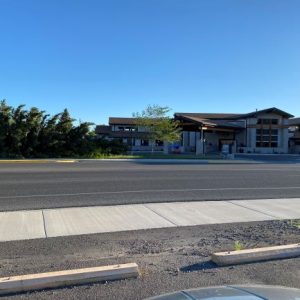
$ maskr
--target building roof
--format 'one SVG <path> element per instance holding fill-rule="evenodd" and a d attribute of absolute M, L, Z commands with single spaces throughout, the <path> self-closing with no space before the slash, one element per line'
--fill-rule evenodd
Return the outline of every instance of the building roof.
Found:
<path fill-rule="evenodd" d="M 149 132 L 145 132 L 127 131 L 118 131 L 102 132 L 96 131 L 97 134 L 102 135 L 109 138 L 138 138 L 142 139 L 149 138 L 150 133 Z"/>
<path fill-rule="evenodd" d="M 109 120 L 109 124 L 112 125 L 135 125 L 136 123 L 136 119 L 134 118 L 128 118 L 114 117 L 110 117 Z"/>
<path fill-rule="evenodd" d="M 217 120 L 224 120 L 229 119 L 231 120 L 236 119 L 240 119 L 257 116 L 258 114 L 269 113 L 275 113 L 282 116 L 289 118 L 293 117 L 294 116 L 290 114 L 275 107 L 271 107 L 273 108 L 269 108 L 262 110 L 258 110 L 248 113 L 239 113 L 241 114 L 233 113 L 175 113 L 175 117 L 181 115 L 189 116 L 198 118 L 202 119 Z"/>
<path fill-rule="evenodd" d="M 258 115 L 259 114 L 270 113 L 274 113 L 282 116 L 287 118 L 291 118 L 294 117 L 294 116 L 290 114 L 275 107 L 271 107 L 273 108 L 270 108 L 262 110 L 258 110 L 250 113 L 244 114 L 243 113 L 242 117 L 254 117 Z"/>
<path fill-rule="evenodd" d="M 239 128 L 245 128 L 245 125 L 243 121 L 230 120 L 222 119 L 205 119 L 194 115 L 186 114 L 177 114 L 179 113 L 175 114 L 175 118 L 183 120 L 189 122 L 195 123 L 202 126 L 217 127 L 234 128 L 238 129 Z"/>
<path fill-rule="evenodd" d="M 175 113 L 175 116 L 179 115 L 183 115 L 191 117 L 193 117 L 201 119 L 209 119 L 213 120 L 220 119 L 227 119 L 236 118 L 240 116 L 241 116 L 241 114 L 225 113 Z"/>
<path fill-rule="evenodd" d="M 289 125 L 294 125 L 295 126 L 299 125 L 300 127 L 300 117 L 297 118 L 289 119 Z"/>
<path fill-rule="evenodd" d="M 269 113 L 274 113 L 282 116 L 287 118 L 291 118 L 294 116 L 290 114 L 275 107 L 271 107 L 263 110 L 258 110 L 248 113 L 244 114 L 232 113 L 175 113 L 174 115 L 175 119 L 181 118 L 206 126 L 210 126 L 214 127 L 219 126 L 219 127 L 238 128 L 243 128 L 245 125 L 237 120 L 248 118 L 255 117 L 260 114 Z M 109 125 L 136 125 L 136 118 L 129 118 L 113 117 L 109 117 Z M 296 118 L 292 120 L 296 120 L 300 118 Z"/>

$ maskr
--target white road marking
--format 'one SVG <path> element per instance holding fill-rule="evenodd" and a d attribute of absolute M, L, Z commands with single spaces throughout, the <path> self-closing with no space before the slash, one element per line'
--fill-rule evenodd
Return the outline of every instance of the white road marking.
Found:
<path fill-rule="evenodd" d="M 209 188 L 187 189 L 156 189 L 142 190 L 124 191 L 102 192 L 95 192 L 75 193 L 53 194 L 44 194 L 26 195 L 4 196 L 0 196 L 0 199 L 7 199 L 22 198 L 45 197 L 59 197 L 70 196 L 93 195 L 97 195 L 116 194 L 120 194 L 143 193 L 155 193 L 178 192 L 182 192 L 205 191 L 218 191 L 251 190 L 287 190 L 300 189 L 300 185 L 295 187 L 249 187 L 233 188 L 235 187 L 230 188 L 226 187 L 227 188 Z"/>

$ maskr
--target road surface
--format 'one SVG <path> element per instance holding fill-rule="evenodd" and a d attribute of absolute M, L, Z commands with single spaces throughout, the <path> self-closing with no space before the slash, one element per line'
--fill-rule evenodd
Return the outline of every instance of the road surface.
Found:
<path fill-rule="evenodd" d="M 300 163 L 260 164 L 221 164 L 157 163 L 107 161 L 80 161 L 72 163 L 0 163 L 0 210 L 5 211 L 63 207 L 122 204 L 177 201 L 243 199 L 268 198 L 287 198 L 300 197 Z"/>

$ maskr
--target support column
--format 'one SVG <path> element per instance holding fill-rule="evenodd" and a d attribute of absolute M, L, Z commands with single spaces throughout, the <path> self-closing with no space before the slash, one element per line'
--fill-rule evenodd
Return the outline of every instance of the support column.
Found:
<path fill-rule="evenodd" d="M 202 139 L 197 139 L 196 142 L 196 155 L 202 155 L 204 154 L 203 151 L 204 148 L 203 141 Z"/>
<path fill-rule="evenodd" d="M 164 154 L 169 154 L 169 143 L 168 142 L 164 142 Z"/>

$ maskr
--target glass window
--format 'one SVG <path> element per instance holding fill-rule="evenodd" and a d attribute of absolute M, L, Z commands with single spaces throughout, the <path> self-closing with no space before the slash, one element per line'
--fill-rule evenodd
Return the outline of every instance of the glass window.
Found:
<path fill-rule="evenodd" d="M 270 137 L 270 135 L 263 135 L 262 140 L 265 141 L 269 141 Z"/>
<path fill-rule="evenodd" d="M 278 135 L 278 130 L 276 129 L 272 129 L 271 132 L 272 135 Z"/>
<path fill-rule="evenodd" d="M 149 146 L 149 140 L 146 140 L 142 139 L 141 141 L 141 145 L 144 146 Z"/>
<path fill-rule="evenodd" d="M 267 148 L 273 147 L 277 147 L 278 137 L 278 129 L 272 129 L 273 121 L 272 122 L 273 119 L 259 119 L 261 120 L 260 123 L 263 124 L 269 123 L 270 127 L 266 129 L 265 127 L 264 129 L 260 128 L 256 129 L 256 147 L 269 147 Z M 277 121 L 277 119 L 274 119 L 275 120 Z"/>
<path fill-rule="evenodd" d="M 268 124 L 276 125 L 280 122 L 279 121 L 278 119 L 258 119 L 257 122 L 257 124 L 270 125 Z"/>

